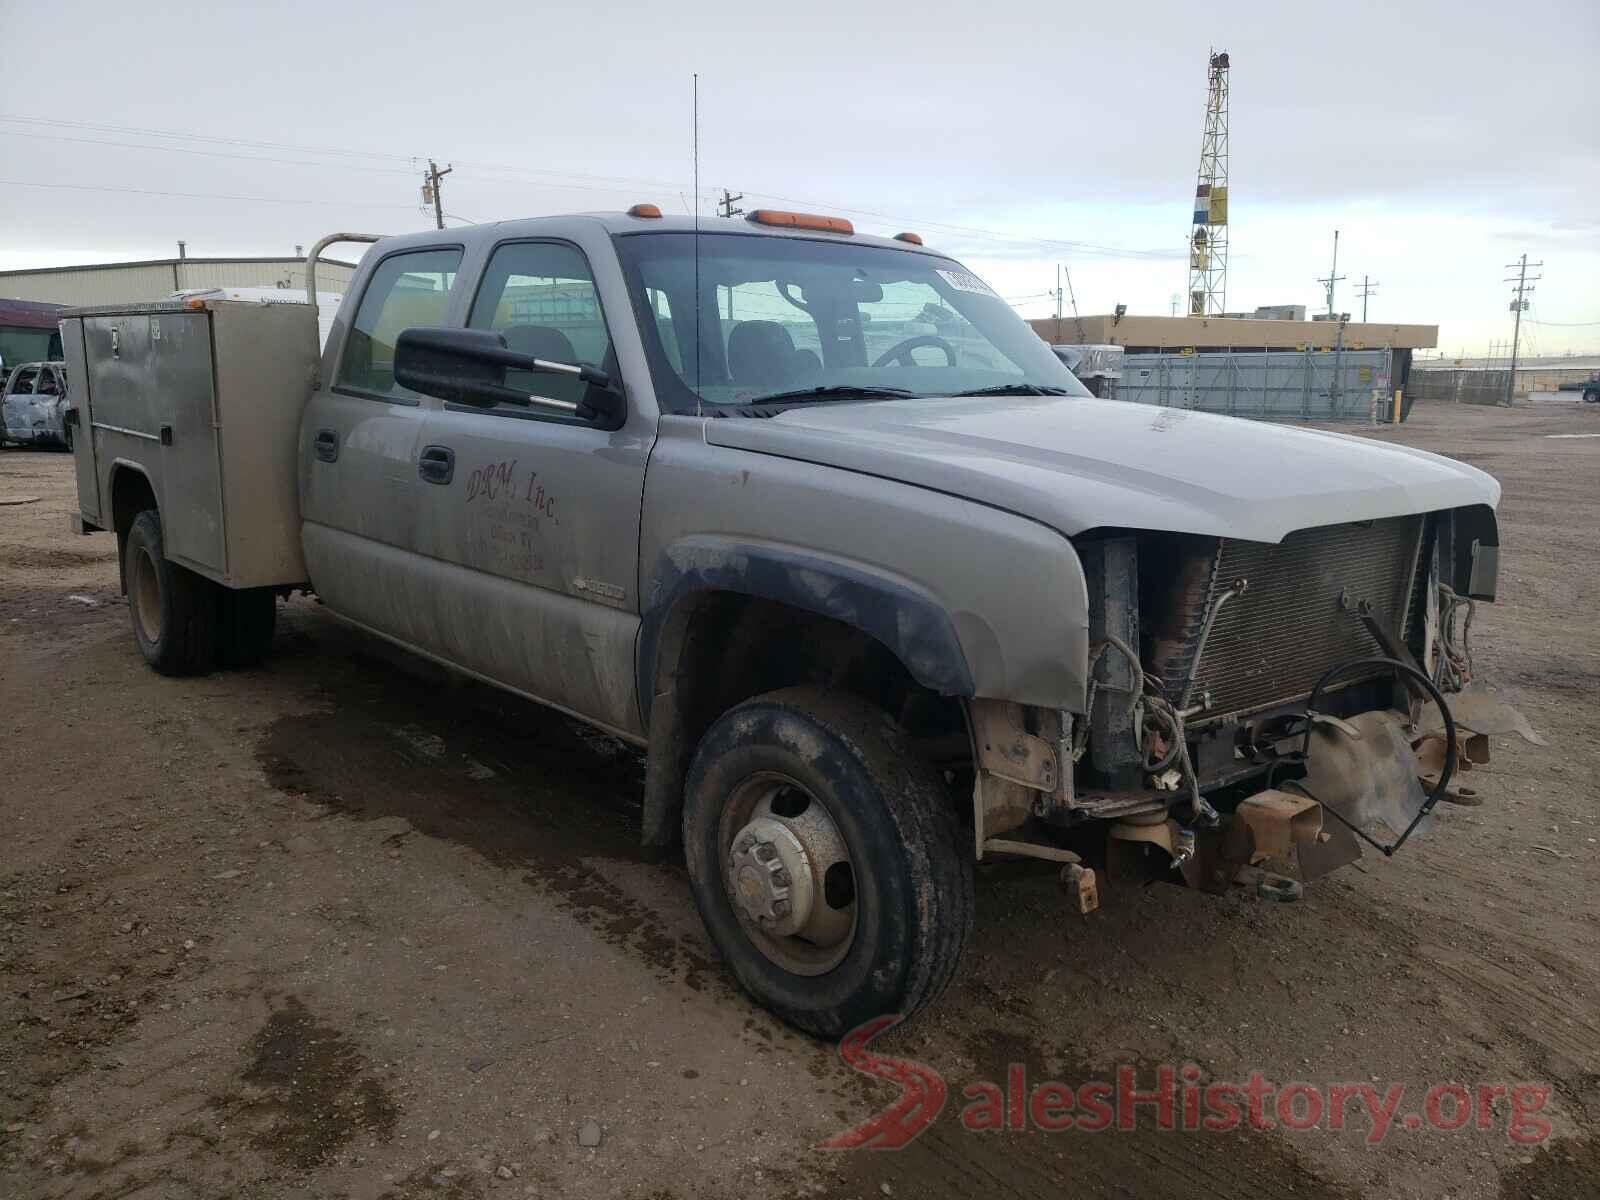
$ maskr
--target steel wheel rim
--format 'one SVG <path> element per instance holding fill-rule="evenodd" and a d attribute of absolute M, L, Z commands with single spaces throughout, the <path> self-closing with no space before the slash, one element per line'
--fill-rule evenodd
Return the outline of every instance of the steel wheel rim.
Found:
<path fill-rule="evenodd" d="M 718 843 L 722 882 L 731 908 L 747 938 L 766 959 L 794 975 L 819 976 L 836 968 L 854 945 L 858 916 L 859 870 L 827 806 L 797 780 L 777 772 L 759 772 L 735 786 L 721 814 Z M 787 911 L 778 900 L 790 902 Z"/>
<path fill-rule="evenodd" d="M 162 628 L 159 580 L 156 566 L 148 548 L 141 546 L 134 562 L 134 577 L 131 588 L 134 616 L 146 641 L 153 644 L 159 642 Z"/>

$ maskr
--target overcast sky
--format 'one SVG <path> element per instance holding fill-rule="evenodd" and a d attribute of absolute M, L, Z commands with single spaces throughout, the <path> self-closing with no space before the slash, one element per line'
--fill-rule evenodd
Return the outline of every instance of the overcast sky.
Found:
<path fill-rule="evenodd" d="M 1371 319 L 1440 324 L 1443 349 L 1473 353 L 1511 335 L 1506 265 L 1525 252 L 1544 263 L 1526 329 L 1536 353 L 1600 350 L 1600 11 L 1594 0 L 1205 3 L 972 3 L 626 4 L 603 0 L 508 5 L 416 3 L 102 4 L 0 0 L 0 43 L 7 52 L 0 148 L 0 269 L 172 255 L 181 237 L 192 255 L 285 254 L 335 228 L 398 232 L 427 226 L 418 188 L 428 155 L 456 166 L 443 191 L 454 222 L 657 203 L 680 212 L 691 203 L 691 71 L 701 72 L 701 207 L 707 214 L 724 185 L 756 202 L 847 214 L 866 232 L 914 231 L 965 260 L 1029 316 L 1050 315 L 1057 262 L 1068 264 L 1080 310 L 1165 313 L 1186 284 L 1184 254 L 1202 128 L 1208 48 L 1228 49 L 1232 62 L 1230 311 L 1281 302 L 1320 307 L 1334 228 L 1341 230 L 1337 308 L 1360 315 L 1355 283 L 1372 277 Z"/>

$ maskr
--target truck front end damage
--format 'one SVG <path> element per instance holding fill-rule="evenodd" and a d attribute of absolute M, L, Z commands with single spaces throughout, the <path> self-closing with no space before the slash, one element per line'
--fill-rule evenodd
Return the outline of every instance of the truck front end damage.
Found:
<path fill-rule="evenodd" d="M 1073 538 L 1088 587 L 1089 653 L 1083 704 L 1057 711 L 980 698 L 968 704 L 975 763 L 974 811 L 979 858 L 1056 848 L 1069 886 L 1085 911 L 1097 903 L 1096 880 L 1083 861 L 1093 861 L 1114 879 L 1166 879 L 1213 892 L 1244 882 L 1273 898 L 1295 898 L 1301 885 L 1360 857 L 1365 849 L 1391 854 L 1429 823 L 1438 802 L 1476 802 L 1460 775 L 1488 758 L 1488 734 L 1514 731 L 1538 741 L 1524 719 L 1475 685 L 1470 639 L 1474 603 L 1494 599 L 1499 537 L 1492 508 L 1476 506 L 1301 529 L 1274 544 L 1223 537 L 1100 528 Z"/>

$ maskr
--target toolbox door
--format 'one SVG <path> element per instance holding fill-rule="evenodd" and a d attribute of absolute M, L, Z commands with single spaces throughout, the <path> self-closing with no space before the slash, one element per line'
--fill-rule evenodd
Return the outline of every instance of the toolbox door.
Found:
<path fill-rule="evenodd" d="M 66 363 L 67 407 L 75 415 L 69 418 L 73 423 L 70 429 L 80 513 L 83 520 L 94 527 L 109 528 L 109 518 L 102 516 L 94 439 L 90 380 L 84 348 L 84 321 L 80 319 L 62 321 L 63 353 Z"/>
<path fill-rule="evenodd" d="M 148 321 L 148 343 L 163 467 L 162 521 L 165 556 L 210 576 L 226 573 L 217 409 L 215 395 L 210 316 L 209 312 L 162 313 L 134 319 Z"/>

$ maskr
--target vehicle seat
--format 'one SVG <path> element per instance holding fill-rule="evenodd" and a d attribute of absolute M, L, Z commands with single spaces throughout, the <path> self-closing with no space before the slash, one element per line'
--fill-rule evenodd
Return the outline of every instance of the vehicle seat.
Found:
<path fill-rule="evenodd" d="M 530 324 L 508 326 L 502 331 L 509 349 L 547 361 L 574 364 L 579 361 L 572 343 L 565 333 L 554 327 Z"/>
<path fill-rule="evenodd" d="M 728 343 L 728 366 L 733 384 L 763 386 L 781 385 L 804 371 L 811 364 L 801 359 L 785 326 L 773 321 L 751 320 L 738 323 L 730 332 Z"/>

